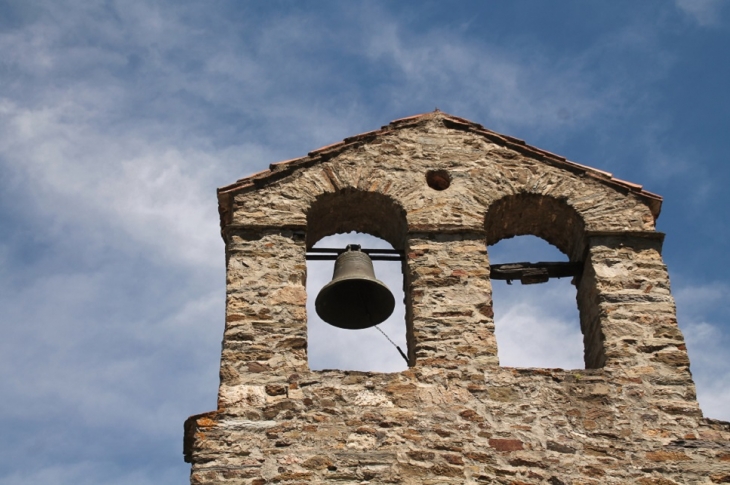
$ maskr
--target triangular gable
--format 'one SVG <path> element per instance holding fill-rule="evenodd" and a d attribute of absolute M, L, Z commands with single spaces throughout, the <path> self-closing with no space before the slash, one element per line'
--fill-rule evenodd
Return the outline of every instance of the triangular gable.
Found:
<path fill-rule="evenodd" d="M 661 212 L 662 196 L 643 190 L 641 185 L 615 178 L 608 172 L 570 161 L 563 157 L 525 143 L 523 140 L 489 130 L 477 123 L 436 110 L 437 111 L 407 117 L 395 120 L 377 130 L 367 132 L 346 138 L 342 141 L 313 150 L 303 157 L 274 163 L 268 169 L 240 179 L 234 183 L 218 189 L 219 209 L 222 214 L 228 210 L 229 195 L 258 189 L 287 176 L 297 170 L 314 166 L 346 151 L 371 142 L 377 138 L 403 129 L 413 127 L 434 119 L 440 119 L 447 128 L 473 133 L 482 136 L 491 142 L 552 166 L 580 175 L 592 178 L 623 193 L 631 193 L 642 199 L 650 209 L 655 221 Z"/>

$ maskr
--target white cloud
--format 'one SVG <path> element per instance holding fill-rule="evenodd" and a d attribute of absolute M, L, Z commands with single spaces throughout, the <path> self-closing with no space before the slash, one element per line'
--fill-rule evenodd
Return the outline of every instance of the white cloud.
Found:
<path fill-rule="evenodd" d="M 112 485 L 126 485 L 134 483 L 136 485 L 150 485 L 162 483 L 179 483 L 187 478 L 185 474 L 169 466 L 153 466 L 143 469 L 136 469 L 132 470 L 114 466 L 108 463 L 102 463 L 92 460 L 83 463 L 42 464 L 34 470 L 18 470 L 9 474 L 0 476 L 5 485 L 63 485 L 71 483 L 78 485 L 97 485 L 101 483 Z"/>
<path fill-rule="evenodd" d="M 730 421 L 730 409 L 727 404 L 730 400 L 730 358 L 726 349 L 730 346 L 730 337 L 717 325 L 701 321 L 699 322 L 689 322 L 682 325 L 690 357 L 692 373 L 697 389 L 697 395 L 703 412 L 706 417 Z"/>
<path fill-rule="evenodd" d="M 692 373 L 697 389 L 698 399 L 705 416 L 718 419 L 730 420 L 730 409 L 727 404 L 730 400 L 730 355 L 727 351 L 730 341 L 726 328 L 727 318 L 730 314 L 730 286 L 722 282 L 711 282 L 702 284 L 685 284 L 676 286 L 674 293 L 677 303 L 679 323 L 685 337 L 691 364 Z"/>
<path fill-rule="evenodd" d="M 678 305 L 682 311 L 688 313 L 693 316 L 712 313 L 717 306 L 721 307 L 726 304 L 730 295 L 730 286 L 720 281 L 708 284 L 688 285 L 680 285 L 674 291 L 674 295 Z"/>
<path fill-rule="evenodd" d="M 558 280 L 539 285 L 524 286 L 518 282 L 508 287 L 504 281 L 493 281 L 493 290 L 496 332 L 501 366 L 579 369 L 584 369 L 583 350 L 583 338 L 580 328 L 576 303 L 576 289 L 566 280 Z"/>
<path fill-rule="evenodd" d="M 415 99 L 430 109 L 434 107 L 508 127 L 530 127 L 553 131 L 559 131 L 570 125 L 574 126 L 612 110 L 615 94 L 591 81 L 582 60 L 563 60 L 557 69 L 537 45 L 529 52 L 502 46 L 467 42 L 449 32 L 436 29 L 422 33 L 402 30 L 394 23 L 379 22 L 369 35 L 367 53 L 374 62 L 402 74 L 403 82 L 392 86 L 391 101 L 398 104 L 409 104 Z"/>
<path fill-rule="evenodd" d="M 717 25 L 721 20 L 722 9 L 727 2 L 723 0 L 675 0 L 675 5 L 684 13 L 693 19 L 699 25 L 704 27 Z"/>
<path fill-rule="evenodd" d="M 86 272 L 80 267 L 76 272 L 37 276 L 30 281 L 0 286 L 0 315 L 4 337 L 0 342 L 0 379 L 4 396 L 0 403 L 6 435 L 13 444 L 3 451 L 5 463 L 14 463 L 0 468 L 1 483 L 180 483 L 188 472 L 180 457 L 181 424 L 189 414 L 215 408 L 218 354 L 223 324 L 223 293 L 217 284 L 214 293 L 184 290 L 184 284 L 168 276 L 155 279 L 145 267 L 123 268 L 113 265 Z M 132 274 L 139 288 L 130 288 Z M 157 462 L 145 469 L 146 460 Z M 125 459 L 134 465 L 123 466 Z"/>
<path fill-rule="evenodd" d="M 144 247 L 141 251 L 153 250 L 170 262 L 214 265 L 220 261 L 215 255 L 221 247 L 216 229 L 217 215 L 213 181 L 221 170 L 221 164 L 247 149 L 247 157 L 255 156 L 259 147 L 240 147 L 214 153 L 157 144 L 135 133 L 116 136 L 102 134 L 88 124 L 76 124 L 66 119 L 76 114 L 78 106 L 73 103 L 35 111 L 12 106 L 6 100 L 4 112 L 6 121 L 0 143 L 6 161 L 31 197 L 36 210 L 57 222 L 70 223 L 94 231 L 110 231 L 120 237 L 116 244 L 113 238 L 105 242 L 119 248 L 119 243 L 130 239 Z"/>
<path fill-rule="evenodd" d="M 214 293 L 188 296 L 173 286 L 168 278 L 158 278 L 156 282 L 169 288 L 149 297 L 138 296 L 135 301 L 143 311 L 127 310 L 124 293 L 129 283 L 118 284 L 108 270 L 113 268 L 102 268 L 95 273 L 58 274 L 37 278 L 31 285 L 18 287 L 4 286 L 1 299 L 4 338 L 0 343 L 0 374 L 5 396 L 0 404 L 4 417 L 19 420 L 32 420 L 42 415 L 68 419 L 82 419 L 86 426 L 134 429 L 141 433 L 163 433 L 176 430 L 192 401 L 201 400 L 198 394 L 186 396 L 185 387 L 192 385 L 211 392 L 206 401 L 212 406 L 215 396 L 217 367 L 214 361 L 222 331 L 224 296 L 216 284 Z M 138 267 L 134 273 L 141 277 L 150 276 Z M 145 314 L 145 310 L 163 314 Z"/>

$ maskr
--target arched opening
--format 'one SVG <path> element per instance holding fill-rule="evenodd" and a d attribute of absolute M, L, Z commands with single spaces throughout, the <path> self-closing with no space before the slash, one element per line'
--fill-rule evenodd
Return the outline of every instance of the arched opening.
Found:
<path fill-rule="evenodd" d="M 307 258 L 307 302 L 308 360 L 310 368 L 314 370 L 331 369 L 388 372 L 397 372 L 407 369 L 407 363 L 397 350 L 396 345 L 407 355 L 407 326 L 405 320 L 403 261 L 374 261 L 375 277 L 386 285 L 394 295 L 396 305 L 392 315 L 378 326 L 357 330 L 341 329 L 323 322 L 317 314 L 314 303 L 321 288 L 332 280 L 334 260 L 319 261 Z M 323 194 L 312 205 L 307 214 L 307 250 L 326 248 L 344 249 L 348 244 L 358 244 L 364 249 L 377 249 L 402 250 L 406 231 L 405 211 L 390 198 L 381 194 L 353 189 L 346 189 L 338 192 Z"/>
<path fill-rule="evenodd" d="M 522 193 L 506 196 L 491 204 L 485 216 L 486 241 L 489 248 L 493 294 L 493 310 L 497 316 L 496 332 L 500 364 L 509 366 L 530 367 L 596 368 L 605 365 L 605 353 L 600 318 L 595 299 L 595 281 L 590 267 L 585 266 L 586 244 L 584 224 L 580 215 L 566 200 L 548 196 Z M 537 265 L 539 277 L 516 278 L 517 284 L 510 288 L 497 278 L 504 276 L 496 266 L 500 263 L 543 262 L 556 262 L 558 265 Z M 566 276 L 564 270 L 554 271 L 556 266 L 570 267 L 566 273 L 572 277 L 554 279 L 559 275 Z M 575 356 L 583 354 L 583 366 Z M 530 338 L 538 348 L 527 345 Z M 565 341 L 579 342 L 567 347 Z M 520 280 L 525 283 L 543 283 L 520 285 Z"/>
<path fill-rule="evenodd" d="M 407 364 L 392 343 L 387 340 L 388 337 L 405 352 L 407 348 L 406 339 L 405 313 L 402 266 L 399 261 L 373 261 L 376 278 L 388 286 L 395 298 L 396 304 L 392 315 L 380 325 L 360 330 L 350 330 L 338 328 L 323 322 L 316 313 L 314 303 L 320 289 L 331 280 L 335 262 L 310 260 L 307 265 L 308 360 L 311 370 L 331 369 L 386 372 L 398 372 L 407 369 Z M 351 232 L 324 237 L 314 245 L 314 248 L 343 248 L 349 244 L 360 244 L 363 248 L 380 249 L 394 249 L 387 241 L 367 234 Z"/>
<path fill-rule="evenodd" d="M 312 248 L 315 243 L 327 236 L 355 231 L 368 234 L 384 239 L 396 249 L 403 249 L 404 241 L 407 227 L 405 210 L 389 197 L 376 192 L 367 192 L 351 188 L 347 188 L 337 192 L 323 194 L 316 199 L 307 213 L 307 249 Z"/>
<path fill-rule="evenodd" d="M 553 197 L 531 194 L 514 194 L 500 199 L 491 204 L 485 217 L 485 225 L 487 245 L 492 245 L 503 239 L 521 235 L 529 235 L 538 236 L 556 247 L 563 253 L 567 255 L 570 261 L 579 261 L 583 258 L 585 246 L 584 235 L 584 224 L 582 219 L 576 211 L 564 201 Z"/>
<path fill-rule="evenodd" d="M 515 367 L 563 368 L 571 369 L 584 367 L 583 342 L 576 300 L 576 289 L 570 277 L 562 278 L 551 278 L 545 283 L 524 285 L 518 280 L 509 285 L 506 281 L 492 280 L 493 307 L 500 366 Z M 491 264 L 530 261 L 567 261 L 567 257 L 556 248 L 540 238 L 527 235 L 502 240 L 488 248 Z"/>

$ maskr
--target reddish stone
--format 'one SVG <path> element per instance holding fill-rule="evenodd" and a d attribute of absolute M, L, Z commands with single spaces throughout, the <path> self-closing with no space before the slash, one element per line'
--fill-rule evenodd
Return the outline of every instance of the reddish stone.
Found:
<path fill-rule="evenodd" d="M 444 460 L 449 463 L 453 465 L 463 465 L 464 463 L 462 458 L 460 455 L 456 455 L 446 454 L 447 455 L 443 455 Z"/>
<path fill-rule="evenodd" d="M 489 445 L 493 448 L 499 451 L 509 452 L 514 451 L 518 451 L 524 449 L 522 441 L 515 439 L 489 439 Z"/>

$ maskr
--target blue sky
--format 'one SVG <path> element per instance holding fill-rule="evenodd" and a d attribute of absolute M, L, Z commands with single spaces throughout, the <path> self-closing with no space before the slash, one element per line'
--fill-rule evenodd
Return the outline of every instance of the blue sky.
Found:
<path fill-rule="evenodd" d="M 0 329 L 0 420 L 4 434 L 0 450 L 0 484 L 185 484 L 189 470 L 182 460 L 182 424 L 186 416 L 215 408 L 224 305 L 224 248 L 219 236 L 215 188 L 287 159 L 405 116 L 440 109 L 639 184 L 666 197 L 657 229 L 667 233 L 664 251 L 704 413 L 710 417 L 730 419 L 730 302 L 728 201 L 730 137 L 730 3 L 722 0 L 446 2 L 206 1 L 0 1 Z M 501 360 L 520 359 L 514 345 L 520 334 L 500 336 L 510 320 L 524 335 L 541 324 L 560 340 L 573 336 L 571 288 L 553 287 L 531 298 L 504 292 L 495 295 Z M 317 366 L 342 366 L 342 347 L 323 347 Z M 539 247 L 530 243 L 494 248 L 493 261 Z M 386 342 L 378 355 L 396 367 L 399 357 Z M 533 313 L 546 301 L 552 304 L 549 315 Z"/>

